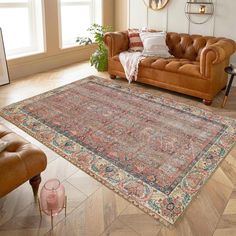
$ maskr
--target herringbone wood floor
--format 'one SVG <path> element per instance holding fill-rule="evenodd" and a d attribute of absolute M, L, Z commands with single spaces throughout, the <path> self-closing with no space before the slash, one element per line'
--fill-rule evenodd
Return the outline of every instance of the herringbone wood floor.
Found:
<path fill-rule="evenodd" d="M 230 236 L 236 235 L 236 148 L 234 148 L 200 192 L 198 196 L 191 204 L 181 219 L 173 226 L 168 228 L 159 223 L 87 175 L 13 125 L 1 119 L 0 121 L 7 125 L 16 132 L 44 150 L 48 157 L 48 165 L 47 169 L 43 174 L 43 182 L 49 178 L 55 177 L 60 179 L 64 183 L 69 200 L 68 205 L 68 213 L 66 219 L 62 213 L 55 220 L 55 227 L 52 231 L 50 228 L 50 220 L 46 215 L 40 220 L 38 209 L 34 202 L 29 184 L 26 183 L 0 200 L 0 236 L 29 235 L 41 235 L 96 236 L 100 235 L 127 236 L 139 235 L 146 236 L 193 236 L 208 236 L 212 235 L 217 236 Z M 11 84 L 0 88 L 0 106 L 2 107 L 12 103 L 41 93 L 82 78 L 92 74 L 106 78 L 109 76 L 105 73 L 98 73 L 85 62 L 45 73 L 40 74 L 12 82 Z M 221 115 L 236 117 L 236 88 L 233 89 L 225 109 L 219 108 L 223 98 L 223 92 L 215 99 L 214 103 L 210 108 L 203 105 L 200 100 L 148 86 L 145 87 L 149 92 L 174 99 L 179 101 L 210 110 Z M 126 80 L 117 80 L 117 82 L 128 86 Z M 133 83 L 129 86 L 144 86 Z"/>

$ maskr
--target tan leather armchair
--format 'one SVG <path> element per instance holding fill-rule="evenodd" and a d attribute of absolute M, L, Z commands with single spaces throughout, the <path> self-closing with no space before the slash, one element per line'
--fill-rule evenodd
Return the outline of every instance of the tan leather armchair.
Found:
<path fill-rule="evenodd" d="M 47 160 L 45 154 L 38 148 L 31 144 L 21 137 L 10 130 L 6 127 L 0 123 L 0 139 L 9 142 L 8 147 L 4 151 L 0 152 L 0 198 L 16 188 L 25 182 L 29 180 L 33 190 L 34 195 L 36 196 L 38 191 L 39 185 L 41 181 L 40 173 L 45 169 L 47 164 Z"/>
<path fill-rule="evenodd" d="M 226 87 L 227 81 L 227 75 L 224 71 L 224 67 L 228 66 L 230 57 L 236 50 L 236 45 L 234 41 L 229 39 L 203 36 L 199 35 L 194 35 L 173 33 L 169 32 L 167 36 L 166 42 L 170 52 L 175 57 L 166 59 L 155 57 L 150 57 L 145 59 L 140 63 L 137 81 L 139 82 L 148 84 L 193 96 L 203 99 L 203 101 L 206 105 L 210 105 L 217 93 Z M 129 44 L 128 34 L 125 30 L 124 32 L 114 32 L 106 33 L 104 39 L 109 51 L 108 70 L 111 78 L 113 79 L 117 76 L 125 78 L 125 74 L 122 66 L 119 60 L 119 53 L 128 50 Z"/>

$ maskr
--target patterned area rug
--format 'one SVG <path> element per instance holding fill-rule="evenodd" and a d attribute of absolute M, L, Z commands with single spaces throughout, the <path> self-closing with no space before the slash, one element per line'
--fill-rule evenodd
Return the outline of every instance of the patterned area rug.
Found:
<path fill-rule="evenodd" d="M 155 218 L 174 224 L 199 190 L 214 171 L 235 143 L 236 122 L 230 118 L 221 117 L 207 111 L 148 94 L 144 89 L 120 86 L 112 81 L 94 77 L 90 77 L 1 109 L 1 116 L 19 127 L 101 182 Z"/>

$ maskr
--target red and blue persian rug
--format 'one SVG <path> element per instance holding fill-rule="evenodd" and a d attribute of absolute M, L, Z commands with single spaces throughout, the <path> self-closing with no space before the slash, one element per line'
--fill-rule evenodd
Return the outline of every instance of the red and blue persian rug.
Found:
<path fill-rule="evenodd" d="M 183 212 L 235 143 L 236 135 L 236 121 L 229 118 L 218 116 L 208 111 L 149 94 L 145 89 L 122 86 L 112 81 L 94 77 L 90 77 L 48 92 L 1 109 L 1 116 L 13 123 L 49 147 L 69 161 L 155 218 L 174 224 Z"/>

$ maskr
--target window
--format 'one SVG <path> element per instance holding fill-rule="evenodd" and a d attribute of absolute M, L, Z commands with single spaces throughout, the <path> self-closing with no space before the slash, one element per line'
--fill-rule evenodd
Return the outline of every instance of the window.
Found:
<path fill-rule="evenodd" d="M 36 52 L 43 51 L 44 47 L 43 33 L 42 12 L 42 4 L 41 0 L 0 0 L 0 26 L 2 29 L 4 41 L 7 57 L 12 57 L 11 58 L 20 56 L 23 54 L 31 54 Z"/>
<path fill-rule="evenodd" d="M 76 44 L 76 37 L 89 37 L 89 34 L 87 30 L 93 23 L 101 24 L 102 14 L 102 0 L 60 0 L 60 11 L 61 41 L 61 47 L 63 48 L 73 46 Z"/>

